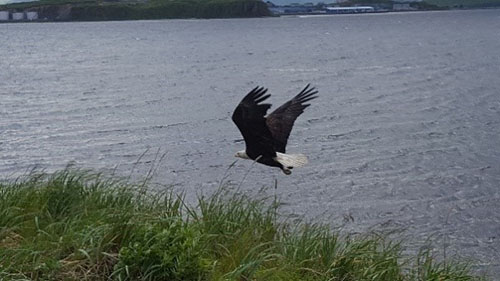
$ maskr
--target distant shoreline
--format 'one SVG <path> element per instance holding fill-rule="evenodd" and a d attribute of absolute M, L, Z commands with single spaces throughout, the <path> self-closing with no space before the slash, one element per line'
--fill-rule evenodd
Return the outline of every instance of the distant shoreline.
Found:
<path fill-rule="evenodd" d="M 25 2 L 0 6 L 0 23 L 53 22 L 111 21 L 144 20 L 173 19 L 205 19 L 238 18 L 281 17 L 316 16 L 359 15 L 363 14 L 412 13 L 438 11 L 494 10 L 500 7 L 449 8 L 443 9 L 401 10 L 377 10 L 368 12 L 348 13 L 304 12 L 277 14 L 271 12 L 263 1 L 255 0 L 223 0 L 199 7 L 190 11 L 178 7 L 178 2 L 159 5 L 149 5 L 136 3 L 104 4 L 97 5 L 92 1 L 80 2 L 72 4 L 55 4 L 33 5 L 37 2 Z M 22 13 L 24 18 L 16 20 L 12 17 L 18 13 Z M 9 11 L 9 19 L 2 18 L 2 12 Z M 35 11 L 36 16 L 32 17 Z"/>
<path fill-rule="evenodd" d="M 215 0 L 211 1 L 199 0 L 182 1 L 160 2 L 151 1 L 147 2 L 102 2 L 95 0 L 81 2 L 54 4 L 48 0 L 40 3 L 28 2 L 0 6 L 0 22 L 6 22 L 10 23 L 19 22 L 42 22 L 95 21 L 137 20 L 158 19 L 217 18 L 238 18 L 261 17 L 272 16 L 266 4 L 259 0 Z"/>

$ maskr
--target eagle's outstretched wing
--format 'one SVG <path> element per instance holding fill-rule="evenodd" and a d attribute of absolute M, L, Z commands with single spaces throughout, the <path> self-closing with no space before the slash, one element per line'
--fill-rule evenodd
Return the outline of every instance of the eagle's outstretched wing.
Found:
<path fill-rule="evenodd" d="M 295 121 L 299 115 L 303 113 L 305 108 L 311 104 L 304 104 L 304 103 L 316 98 L 318 91 L 313 87 L 309 88 L 310 84 L 308 84 L 300 93 L 290 100 L 282 105 L 267 116 L 266 121 L 267 125 L 274 139 L 274 147 L 277 152 L 285 153 L 287 141 Z"/>
<path fill-rule="evenodd" d="M 265 95 L 268 90 L 261 87 L 256 87 L 245 96 L 236 108 L 232 116 L 232 120 L 237 126 L 242 134 L 246 144 L 246 151 L 249 157 L 254 159 L 261 155 L 265 157 L 275 157 L 274 142 L 273 136 L 267 126 L 265 116 L 271 104 L 260 103 L 269 98 L 269 94 Z"/>

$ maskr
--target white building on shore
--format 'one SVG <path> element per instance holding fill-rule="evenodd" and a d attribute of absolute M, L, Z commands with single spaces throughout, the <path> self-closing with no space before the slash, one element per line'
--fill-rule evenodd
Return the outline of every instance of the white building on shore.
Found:
<path fill-rule="evenodd" d="M 25 17 L 24 12 L 16 12 L 12 13 L 12 20 L 16 21 L 20 21 L 25 19 Z"/>
<path fill-rule="evenodd" d="M 11 21 L 35 21 L 39 20 L 39 15 L 37 11 L 18 12 L 14 12 L 10 13 L 9 11 L 0 11 L 0 22 Z"/>
<path fill-rule="evenodd" d="M 0 21 L 8 21 L 10 16 L 10 15 L 9 11 L 0 11 Z"/>
<path fill-rule="evenodd" d="M 31 12 L 26 12 L 26 18 L 29 22 L 30 21 L 38 20 L 38 12 L 34 11 L 29 11 Z"/>

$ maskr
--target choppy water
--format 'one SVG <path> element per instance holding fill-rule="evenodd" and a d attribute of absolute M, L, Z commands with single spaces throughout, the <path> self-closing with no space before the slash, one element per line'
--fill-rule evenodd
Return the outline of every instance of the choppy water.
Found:
<path fill-rule="evenodd" d="M 234 159 L 234 152 L 243 148 L 239 133 L 230 118 L 233 109 L 246 92 L 258 84 L 269 87 L 274 105 L 280 104 L 297 93 L 305 84 L 311 83 L 319 89 L 320 96 L 297 121 L 289 143 L 289 151 L 307 153 L 311 164 L 286 177 L 278 170 L 255 164 L 240 188 L 247 190 L 273 185 L 275 178 L 280 183 L 276 192 L 286 204 L 283 211 L 334 225 L 343 225 L 347 231 L 402 229 L 410 247 L 416 249 L 430 239 L 438 248 L 447 248 L 447 254 L 475 259 L 476 270 L 500 277 L 500 10 L 481 11 L 442 12 L 260 19 L 8 24 L 0 24 L 0 177 L 13 177 L 36 166 L 51 171 L 72 162 L 80 167 L 115 169 L 119 175 L 143 174 L 156 162 L 155 181 L 176 185 L 193 197 L 196 193 L 213 191 Z M 228 172 L 227 179 L 238 184 L 252 163 L 241 160 Z"/>

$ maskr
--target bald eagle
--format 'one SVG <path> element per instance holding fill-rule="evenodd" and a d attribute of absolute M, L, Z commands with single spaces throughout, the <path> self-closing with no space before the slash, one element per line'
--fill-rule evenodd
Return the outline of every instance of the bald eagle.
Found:
<path fill-rule="evenodd" d="M 245 159 L 250 159 L 262 164 L 274 167 L 278 167 L 287 175 L 291 175 L 291 168 L 303 166 L 307 163 L 307 157 L 302 154 L 284 154 L 288 139 L 294 123 L 298 116 L 304 112 L 304 109 L 310 105 L 305 103 L 316 98 L 318 92 L 313 86 L 311 89 L 309 83 L 300 93 L 290 100 L 279 107 L 270 114 L 265 116 L 272 104 L 261 103 L 271 96 L 264 87 L 256 87 L 247 94 L 237 106 L 232 116 L 233 121 L 239 129 L 244 139 L 247 149 L 237 152 L 235 156 Z"/>

